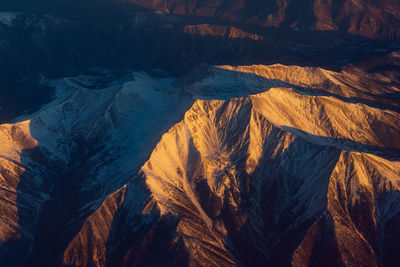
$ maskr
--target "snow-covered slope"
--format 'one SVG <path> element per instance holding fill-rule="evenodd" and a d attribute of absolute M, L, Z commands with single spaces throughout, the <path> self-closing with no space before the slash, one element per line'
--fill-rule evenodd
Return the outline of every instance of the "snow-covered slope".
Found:
<path fill-rule="evenodd" d="M 202 266 L 394 266 L 400 260 L 395 250 L 400 236 L 396 228 L 400 219 L 400 118 L 398 97 L 399 84 L 390 70 L 368 74 L 358 67 L 348 66 L 340 72 L 280 65 L 264 66 L 258 65 L 237 67 L 225 66 L 200 68 L 181 78 L 157 78 L 145 73 L 133 73 L 123 79 L 105 84 L 103 89 L 90 89 L 86 85 L 96 78 L 84 76 L 47 81 L 58 89 L 54 101 L 44 106 L 35 114 L 21 117 L 21 122 L 0 125 L 1 155 L 1 229 L 0 258 L 4 266 L 60 265 L 71 266 L 174 266 L 179 265 Z M 10 251 L 19 257 L 5 257 Z"/>
<path fill-rule="evenodd" d="M 5 211 L 2 242 L 10 242 L 18 237 L 23 228 L 30 227 L 21 238 L 27 243 L 26 238 L 33 242 L 33 233 L 38 233 L 50 226 L 53 228 L 48 238 L 52 238 L 67 225 L 79 222 L 100 205 L 103 199 L 128 181 L 137 171 L 157 142 L 162 133 L 176 122 L 190 102 L 187 97 L 172 85 L 173 79 L 154 79 L 143 73 L 133 73 L 127 82 L 123 80 L 106 88 L 97 90 L 77 86 L 77 81 L 81 84 L 87 82 L 87 77 L 71 78 L 48 82 L 60 89 L 53 102 L 49 103 L 29 119 L 15 124 L 1 124 L 2 195 Z M 25 222 L 20 218 L 27 215 L 35 217 Z M 20 250 L 20 260 L 24 262 L 24 250 Z M 58 210 L 64 203 L 68 203 L 62 213 Z M 21 210 L 25 205 L 27 201 L 27 211 Z M 43 208 L 44 201 L 50 199 L 47 203 Z M 42 242 L 48 240 L 44 236 Z"/>

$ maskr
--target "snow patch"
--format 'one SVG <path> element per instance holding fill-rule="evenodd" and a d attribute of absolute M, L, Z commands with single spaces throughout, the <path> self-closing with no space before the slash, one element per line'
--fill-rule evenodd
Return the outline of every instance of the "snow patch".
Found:
<path fill-rule="evenodd" d="M 19 13 L 13 12 L 0 12 L 0 23 L 7 26 L 12 26 L 18 14 Z"/>

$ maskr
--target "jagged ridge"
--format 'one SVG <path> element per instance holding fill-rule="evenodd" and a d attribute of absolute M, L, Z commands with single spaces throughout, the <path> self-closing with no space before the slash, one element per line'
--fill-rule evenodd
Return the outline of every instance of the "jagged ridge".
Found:
<path fill-rule="evenodd" d="M 390 82 L 385 79 L 391 72 L 370 75 L 351 65 L 340 73 L 330 72 L 321 69 L 275 66 L 224 67 L 200 69 L 196 74 L 180 79 L 155 79 L 142 74 L 134 75 L 135 81 L 101 90 L 80 89 L 47 107 L 31 120 L 15 125 L 1 125 L 2 139 L 9 140 L 10 145 L 2 147 L 2 167 L 14 173 L 13 180 L 2 172 L 3 181 L 9 182 L 9 189 L 2 189 L 2 200 L 7 201 L 7 190 L 19 191 L 18 199 L 11 200 L 10 211 L 3 211 L 2 229 L 9 229 L 3 240 L 10 243 L 12 235 L 23 242 L 14 251 L 33 247 L 33 255 L 27 255 L 17 264 L 36 264 L 49 259 L 39 257 L 44 240 L 55 245 L 52 263 L 82 266 L 114 264 L 120 266 L 153 264 L 226 265 L 289 265 L 302 266 L 331 264 L 352 266 L 393 265 L 399 260 L 396 252 L 387 248 L 394 247 L 399 237 L 393 229 L 399 220 L 399 145 L 396 141 L 399 135 L 400 117 L 391 94 L 398 92 L 396 81 Z M 66 205 L 66 221 L 57 240 L 50 236 L 42 236 L 38 221 L 56 215 L 48 211 Z M 29 203 L 28 186 L 35 186 L 37 195 L 47 192 L 54 208 L 43 206 L 45 198 L 21 211 L 24 201 Z M 52 160 L 62 161 L 65 172 L 61 177 L 47 169 Z M 83 200 L 74 204 L 70 198 L 64 203 L 53 194 L 65 192 Z M 97 142 L 105 144 L 103 148 L 87 151 L 88 146 Z M 18 221 L 20 217 L 33 218 L 31 226 Z M 22 153 L 23 149 L 30 150 L 37 146 L 42 153 Z M 177 123 L 181 111 L 190 106 L 183 120 Z M 147 120 L 151 126 L 138 118 L 144 114 L 153 114 Z M 49 186 L 26 177 L 42 177 Z M 368 82 L 374 85 L 369 95 L 363 85 Z M 152 141 L 143 147 L 136 144 L 138 139 Z M 42 173 L 24 172 L 28 167 L 33 170 L 44 169 Z M 24 135 L 8 129 L 13 127 L 23 129 Z M 174 124 L 157 144 L 157 137 Z M 2 254 L 7 251 L 9 244 L 2 244 Z M 76 116 L 84 108 L 86 117 Z M 21 239 L 17 233 L 27 227 Z M 158 122 L 163 127 L 153 127 L 153 122 Z M 176 108 L 173 101 L 177 101 L 183 105 Z M 54 176 L 61 181 L 61 186 L 56 184 Z M 9 166 L 22 168 L 20 173 Z M 43 215 L 39 208 L 45 209 L 48 215 Z M 139 135 L 137 127 L 146 131 Z M 76 168 L 83 161 L 86 167 Z M 71 133 L 78 138 L 69 140 Z M 79 136 L 87 136 L 83 143 Z"/>

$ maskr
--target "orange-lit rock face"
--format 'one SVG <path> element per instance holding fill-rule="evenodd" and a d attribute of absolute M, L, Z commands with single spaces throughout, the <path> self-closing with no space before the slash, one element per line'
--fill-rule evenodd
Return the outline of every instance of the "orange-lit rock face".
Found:
<path fill-rule="evenodd" d="M 400 126 L 399 113 L 377 109 L 360 104 L 347 103 L 332 97 L 303 95 L 286 88 L 273 88 L 266 92 L 245 98 L 226 101 L 197 101 L 186 114 L 184 120 L 165 134 L 147 162 L 142 169 L 148 186 L 163 213 L 170 213 L 183 216 L 177 230 L 186 240 L 185 244 L 194 262 L 207 263 L 209 250 L 230 252 L 222 243 L 229 235 L 234 236 L 248 223 L 253 224 L 254 214 L 250 215 L 252 208 L 243 204 L 242 196 L 246 196 L 255 201 L 254 205 L 267 206 L 277 211 L 286 205 L 299 212 L 297 220 L 313 211 L 301 210 L 315 205 L 328 215 L 311 225 L 304 240 L 293 255 L 292 265 L 307 266 L 317 256 L 311 251 L 317 246 L 316 237 L 332 239 L 327 254 L 338 255 L 337 264 L 349 263 L 361 266 L 378 266 L 375 252 L 377 232 L 375 195 L 386 195 L 386 190 L 381 187 L 399 188 L 400 176 L 399 162 L 385 160 L 370 154 L 379 153 L 385 147 L 399 149 L 397 142 Z M 285 162 L 299 149 L 309 142 L 317 148 L 334 147 L 326 156 L 318 152 L 308 158 L 307 153 L 298 159 L 301 163 L 291 170 L 289 166 L 279 165 L 278 169 L 269 171 L 271 176 L 259 175 L 270 168 L 275 160 Z M 283 190 L 281 198 L 285 199 L 280 208 L 270 203 L 263 203 L 264 194 L 258 195 L 252 187 L 261 190 Z M 220 253 L 214 257 L 215 264 L 228 264 L 235 260 Z M 297 179 L 309 171 L 313 173 L 301 187 L 290 179 Z M 305 195 L 312 192 L 313 183 L 320 190 L 319 201 L 315 200 L 316 192 L 310 199 Z M 330 238 L 320 227 L 326 227 L 333 233 Z M 331 169 L 325 178 L 322 174 L 328 170 L 326 164 L 331 165 Z M 287 183 L 283 188 L 273 183 L 279 183 Z M 269 200 L 279 201 L 279 194 Z M 263 236 L 277 235 L 266 231 Z M 321 163 L 321 156 L 326 158 L 326 163 Z M 200 242 L 206 242 L 201 247 L 195 246 Z M 271 246 L 266 242 L 257 246 Z M 348 152 L 353 150 L 367 153 Z M 328 255 L 322 262 L 332 256 Z"/>
<path fill-rule="evenodd" d="M 104 202 L 102 207 L 91 216 L 85 223 L 77 236 L 75 236 L 64 253 L 63 264 L 69 265 L 70 264 L 75 264 L 81 266 L 86 266 L 90 263 L 99 266 L 103 266 L 107 264 L 106 258 L 105 256 L 107 252 L 106 250 L 107 242 L 111 230 L 114 217 L 123 204 L 126 191 L 124 187 L 122 189 L 109 196 Z M 76 255 L 82 255 L 77 259 Z"/>
<path fill-rule="evenodd" d="M 44 107 L 27 122 L 0 125 L 0 135 L 4 145 L 0 145 L 1 183 L 1 248 L 9 246 L 12 252 L 22 256 L 4 266 L 56 265 L 95 266 L 316 266 L 378 266 L 382 262 L 389 265 L 398 261 L 397 253 L 389 249 L 382 255 L 382 249 L 398 244 L 398 231 L 400 184 L 400 123 L 399 104 L 395 97 L 399 91 L 398 80 L 392 79 L 393 71 L 367 73 L 362 68 L 349 65 L 339 73 L 318 68 L 277 65 L 268 66 L 254 65 L 250 66 L 224 66 L 204 68 L 194 75 L 180 78 L 156 78 L 144 73 L 132 73 L 130 81 L 125 80 L 103 89 L 67 88 L 71 92 Z M 65 77 L 63 84 L 72 82 Z"/>
<path fill-rule="evenodd" d="M 206 24 L 202 24 L 200 25 L 193 25 L 184 27 L 184 32 L 192 35 L 209 36 L 220 37 L 230 39 L 244 39 L 259 40 L 263 40 L 263 37 L 256 34 L 248 33 L 234 27 L 218 26 Z"/>
<path fill-rule="evenodd" d="M 20 181 L 20 177 L 24 174 L 26 167 L 23 162 L 23 150 L 31 150 L 37 146 L 37 141 L 31 136 L 29 127 L 31 122 L 28 120 L 13 125 L 9 124 L 0 125 L 0 185 L 0 204 L 1 210 L 0 231 L 0 242 L 6 242 L 15 241 L 21 237 L 21 230 L 19 227 L 19 214 L 17 202 L 18 200 L 18 194 L 17 189 Z"/>
<path fill-rule="evenodd" d="M 368 266 L 397 267 L 400 261 L 400 54 L 400 4 L 397 0 L 58 0 L 6 0 L 0 8 L 0 267 L 63 266 L 102 267 L 157 266 Z"/>
<path fill-rule="evenodd" d="M 278 26 L 291 27 L 295 29 L 309 29 L 327 31 L 335 31 L 339 30 L 353 34 L 374 38 L 395 39 L 399 39 L 399 31 L 400 19 L 399 4 L 397 0 L 383 1 L 361 1 L 351 0 L 341 1 L 337 0 L 329 1 L 316 0 L 310 1 L 299 1 L 295 2 L 286 0 L 282 1 L 273 0 L 261 1 L 248 1 L 236 0 L 232 1 L 228 4 L 223 1 L 213 1 L 151 0 L 147 1 L 139 0 L 130 0 L 130 2 L 149 9 L 167 13 L 191 16 L 211 17 L 226 21 L 237 22 L 270 26 Z"/>

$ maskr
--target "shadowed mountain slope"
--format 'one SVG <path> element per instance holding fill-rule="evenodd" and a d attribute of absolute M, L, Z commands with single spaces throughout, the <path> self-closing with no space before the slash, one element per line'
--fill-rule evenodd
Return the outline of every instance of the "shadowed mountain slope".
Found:
<path fill-rule="evenodd" d="M 149 10 L 164 14 L 173 14 L 191 17 L 203 17 L 233 23 L 290 28 L 297 30 L 340 31 L 372 38 L 377 38 L 399 40 L 400 13 L 398 0 L 379 0 L 375 1 L 369 0 L 360 1 L 356 0 L 303 0 L 299 1 L 279 0 L 254 1 L 250 0 L 220 0 L 216 1 L 204 0 L 130 0 L 126 1 L 116 0 L 103 0 L 67 1 L 41 0 L 31 4 L 21 1 L 3 1 L 2 6 L 7 7 L 22 8 L 41 12 L 51 10 L 62 10 L 74 13 L 83 11 L 90 14 L 105 13 L 126 14 L 128 10 L 140 11 Z"/>
<path fill-rule="evenodd" d="M 361 67 L 349 65 L 338 72 L 318 68 L 276 65 L 201 67 L 180 78 L 156 77 L 146 73 L 134 72 L 120 78 L 106 82 L 99 76 L 81 76 L 58 79 L 46 79 L 42 82 L 55 88 L 54 99 L 35 113 L 20 117 L 20 122 L 1 125 L 1 177 L 0 200 L 2 204 L 0 258 L 4 266 L 145 266 L 149 265 L 232 266 L 393 266 L 400 260 L 395 249 L 400 237 L 396 229 L 400 216 L 399 196 L 400 168 L 400 118 L 398 97 L 399 87 L 395 70 L 384 70 L 368 73 Z M 388 61 L 397 54 L 389 54 Z"/>

